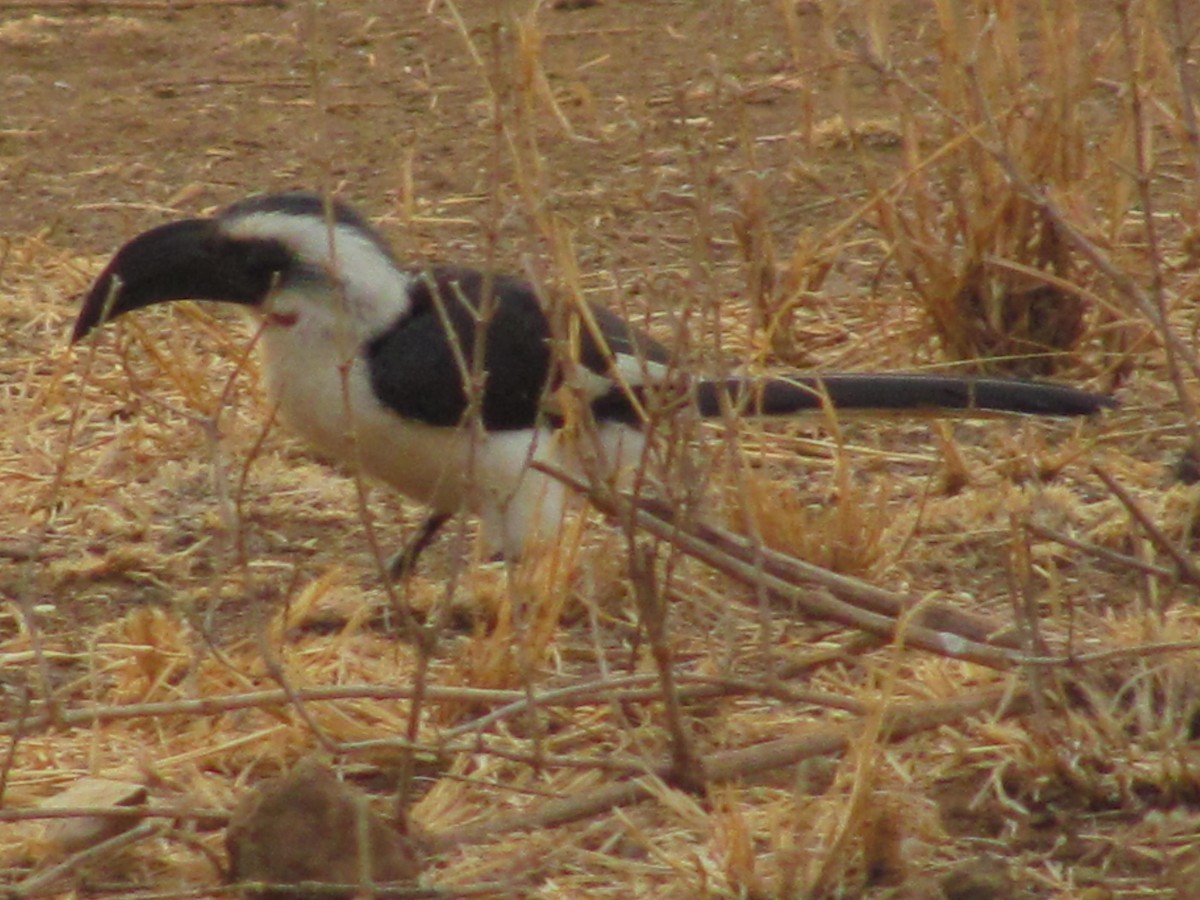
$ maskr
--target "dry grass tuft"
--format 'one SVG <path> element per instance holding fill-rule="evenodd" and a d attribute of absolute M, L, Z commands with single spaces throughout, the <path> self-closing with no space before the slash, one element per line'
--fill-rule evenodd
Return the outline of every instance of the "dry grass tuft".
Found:
<path fill-rule="evenodd" d="M 836 465 L 836 488 L 828 495 L 815 497 L 808 491 L 770 479 L 749 475 L 743 480 L 743 490 L 725 501 L 731 513 L 731 526 L 735 531 L 754 535 L 769 547 L 838 573 L 867 576 L 879 562 L 883 553 L 882 541 L 887 525 L 888 500 L 883 488 L 878 486 L 869 494 L 849 477 L 849 466 L 843 455 Z"/>
<path fill-rule="evenodd" d="M 1053 218 L 1010 177 L 1005 163 L 1020 169 L 1028 183 L 1069 210 L 1082 230 L 1107 248 L 1132 211 L 1125 174 L 1093 146 L 1095 129 L 1128 129 L 1128 112 L 1098 103 L 1097 82 L 1109 61 L 1108 52 L 1090 52 L 1078 38 L 1084 11 L 1071 2 L 1054 4 L 1035 15 L 1010 2 L 999 5 L 938 3 L 939 75 L 933 87 L 898 82 L 892 87 L 903 126 L 906 172 L 878 196 L 874 217 L 894 253 L 896 263 L 921 304 L 944 353 L 981 369 L 1023 375 L 1046 375 L 1078 366 L 1086 341 L 1099 341 L 1094 349 L 1105 355 L 1123 350 L 1121 331 L 1096 327 L 1121 315 L 1112 308 L 1111 293 Z M 995 140 L 1007 160 L 998 160 L 988 142 Z"/>

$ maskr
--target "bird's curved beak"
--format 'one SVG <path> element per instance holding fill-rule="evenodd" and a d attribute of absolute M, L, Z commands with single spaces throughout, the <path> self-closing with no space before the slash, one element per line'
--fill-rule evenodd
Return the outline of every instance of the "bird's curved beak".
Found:
<path fill-rule="evenodd" d="M 262 264 L 261 255 L 248 252 L 246 246 L 221 234 L 217 222 L 210 219 L 189 219 L 163 225 L 142 233 L 121 247 L 90 288 L 73 330 L 71 342 L 77 342 L 98 326 L 127 312 L 158 303 L 184 299 L 220 301 L 251 305 L 260 303 L 270 289 L 275 273 Z"/>

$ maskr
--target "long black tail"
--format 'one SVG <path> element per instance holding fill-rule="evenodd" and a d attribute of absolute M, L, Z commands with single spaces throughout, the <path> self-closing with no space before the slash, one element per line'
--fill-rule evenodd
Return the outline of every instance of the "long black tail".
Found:
<path fill-rule="evenodd" d="M 1002 378 L 964 377 L 927 374 L 855 374 L 833 373 L 759 379 L 737 378 L 702 382 L 696 386 L 696 400 L 702 416 L 719 416 L 724 404 L 750 415 L 783 415 L 822 407 L 827 399 L 835 409 L 882 410 L 979 410 L 1063 417 L 1088 415 L 1118 405 L 1113 398 L 1063 385 Z"/>

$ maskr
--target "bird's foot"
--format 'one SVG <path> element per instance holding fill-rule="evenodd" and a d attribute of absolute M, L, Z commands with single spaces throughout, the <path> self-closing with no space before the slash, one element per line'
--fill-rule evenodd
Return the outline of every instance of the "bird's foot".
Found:
<path fill-rule="evenodd" d="M 450 513 L 433 513 L 422 524 L 416 535 L 396 554 L 387 562 L 388 574 L 393 581 L 399 581 L 411 576 L 414 572 L 421 553 L 431 544 L 447 521 L 452 517 Z"/>

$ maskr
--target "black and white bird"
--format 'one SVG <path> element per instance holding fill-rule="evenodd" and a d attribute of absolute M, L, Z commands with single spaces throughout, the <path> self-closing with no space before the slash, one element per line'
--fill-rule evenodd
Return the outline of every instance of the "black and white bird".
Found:
<path fill-rule="evenodd" d="M 300 192 L 250 197 L 213 216 L 174 222 L 144 232 L 121 247 L 92 286 L 74 327 L 75 342 L 106 321 L 148 305 L 183 299 L 221 301 L 249 308 L 259 321 L 266 387 L 284 420 L 322 455 L 350 463 L 432 510 L 422 529 L 394 565 L 397 572 L 411 565 L 449 517 L 463 509 L 479 515 L 490 547 L 514 559 L 535 539 L 554 537 L 566 499 L 564 486 L 530 464 L 535 460 L 579 474 L 581 454 L 564 435 L 561 389 L 566 384 L 590 411 L 596 439 L 587 464 L 612 476 L 639 460 L 646 444 L 644 401 L 654 388 L 680 384 L 667 349 L 607 309 L 589 305 L 564 336 L 539 293 L 522 280 L 460 268 L 410 268 L 399 263 L 379 233 L 344 203 Z M 836 408 L 986 410 L 1056 416 L 1084 416 L 1115 404 L 1110 398 L 1065 386 L 1008 379 L 908 374 L 792 374 L 769 378 L 689 378 L 683 389 L 700 416 L 716 416 L 733 407 L 757 415 L 784 415 L 830 403 Z"/>

